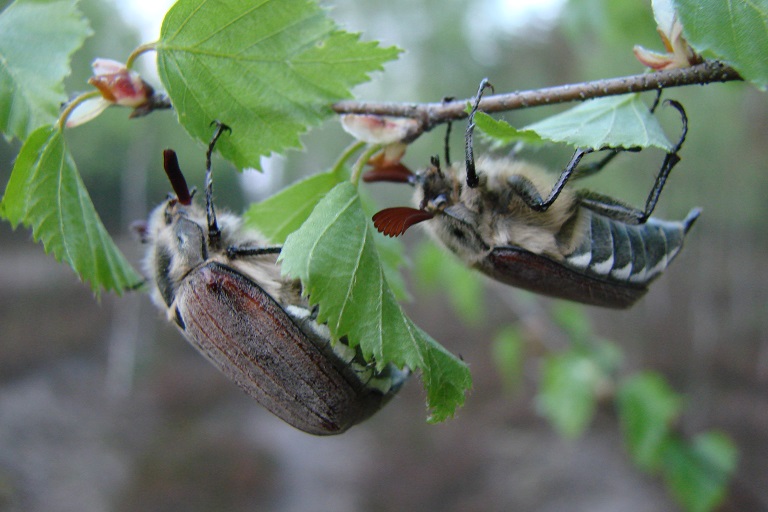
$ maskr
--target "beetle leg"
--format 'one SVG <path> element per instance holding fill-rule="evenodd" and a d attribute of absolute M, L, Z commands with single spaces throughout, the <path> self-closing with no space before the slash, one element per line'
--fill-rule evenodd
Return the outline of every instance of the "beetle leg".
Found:
<path fill-rule="evenodd" d="M 474 122 L 474 116 L 478 109 L 483 92 L 486 87 L 494 89 L 486 77 L 480 83 L 473 107 L 468 117 L 468 124 L 465 133 L 465 158 L 467 178 L 467 186 L 471 188 L 477 187 L 479 180 L 476 170 L 473 152 L 473 132 L 475 127 Z"/>
<path fill-rule="evenodd" d="M 231 246 L 226 249 L 227 257 L 231 259 L 246 257 L 258 256 L 268 254 L 279 254 L 282 248 L 281 246 L 263 247 L 245 247 Z"/>
<path fill-rule="evenodd" d="M 510 192 L 518 196 L 530 207 L 534 209 L 543 202 L 543 200 L 538 190 L 529 179 L 519 174 L 509 176 L 507 180 Z M 503 197 L 501 201 L 508 202 L 509 198 Z"/>
<path fill-rule="evenodd" d="M 450 150 L 450 137 L 452 129 L 452 122 L 448 120 L 444 140 L 444 153 L 445 163 L 447 167 L 451 167 Z M 443 104 L 454 100 L 456 98 L 445 96 L 442 101 Z"/>
<path fill-rule="evenodd" d="M 580 205 L 604 216 L 623 223 L 635 225 L 643 223 L 641 220 L 645 212 L 610 197 L 587 190 L 579 190 L 577 194 Z"/>
<path fill-rule="evenodd" d="M 578 179 L 592 176 L 601 170 L 620 153 L 625 152 L 639 152 L 643 148 L 637 147 L 633 147 L 629 148 L 606 148 L 605 150 L 609 152 L 607 155 L 598 161 L 584 165 L 580 165 L 574 172 L 573 179 Z M 656 96 L 649 110 L 652 115 L 655 111 L 660 101 L 662 90 L 660 89 L 656 91 Z"/>
<path fill-rule="evenodd" d="M 678 153 L 687 135 L 687 116 L 683 107 L 680 103 L 674 100 L 666 100 L 665 104 L 671 105 L 680 113 L 682 121 L 682 133 L 677 143 L 666 155 L 653 187 L 646 201 L 645 209 L 641 211 L 627 206 L 613 200 L 605 202 L 605 195 L 598 199 L 593 199 L 586 196 L 582 198 L 582 204 L 591 209 L 604 213 L 610 217 L 620 219 L 633 224 L 640 224 L 645 223 L 652 213 L 657 203 L 661 192 L 672 169 L 680 160 Z M 547 198 L 542 201 L 540 197 L 522 194 L 521 196 L 531 208 L 537 211 L 546 211 L 557 198 L 569 179 L 588 176 L 598 171 L 609 162 L 620 152 L 625 150 L 613 149 L 610 154 L 591 166 L 579 167 L 579 163 L 583 156 L 595 150 L 588 148 L 586 149 L 577 149 Z M 655 109 L 658 101 L 658 97 L 651 110 Z M 626 151 L 636 151 L 640 149 L 631 148 Z"/>
<path fill-rule="evenodd" d="M 594 151 L 588 148 L 586 149 L 577 149 L 569 163 L 563 171 L 546 199 L 543 199 L 537 190 L 529 180 L 521 176 L 517 175 L 511 176 L 508 180 L 510 187 L 522 198 L 526 205 L 535 211 L 543 212 L 547 210 L 554 202 L 562 191 L 568 181 L 575 173 L 579 163 L 583 156 Z"/>
<path fill-rule="evenodd" d="M 213 121 L 211 125 L 216 125 L 216 130 L 208 146 L 206 154 L 206 175 L 205 179 L 206 193 L 206 208 L 209 236 L 209 243 L 213 249 L 218 249 L 220 244 L 221 236 L 221 232 L 216 220 L 215 210 L 213 204 L 213 200 L 212 191 L 213 187 L 212 178 L 212 166 L 211 159 L 213 151 L 217 141 L 224 131 L 232 132 L 230 127 L 218 121 Z"/>
<path fill-rule="evenodd" d="M 642 149 L 638 147 L 633 147 L 631 148 L 607 148 L 608 154 L 596 162 L 592 162 L 587 164 L 579 165 L 574 171 L 571 179 L 580 179 L 592 176 L 600 171 L 618 155 L 624 152 L 638 152 Z"/>
<path fill-rule="evenodd" d="M 644 211 L 626 205 L 615 200 L 589 192 L 580 192 L 580 201 L 583 206 L 617 220 L 631 224 L 642 224 L 646 222 L 654 210 L 667 179 L 671 171 L 680 160 L 678 153 L 684 143 L 687 133 L 687 116 L 681 104 L 673 100 L 668 100 L 664 103 L 671 105 L 680 113 L 682 121 L 682 132 L 678 141 L 672 149 L 666 154 L 658 175 L 646 201 Z"/>
<path fill-rule="evenodd" d="M 647 199 L 643 215 L 639 220 L 640 223 L 644 223 L 652 213 L 655 208 L 661 192 L 671 171 L 680 160 L 678 153 L 684 143 L 687 133 L 687 115 L 682 105 L 678 102 L 674 100 L 666 100 L 665 103 L 674 107 L 681 114 L 682 128 L 681 136 L 678 141 L 671 151 L 667 153 L 653 187 Z"/>

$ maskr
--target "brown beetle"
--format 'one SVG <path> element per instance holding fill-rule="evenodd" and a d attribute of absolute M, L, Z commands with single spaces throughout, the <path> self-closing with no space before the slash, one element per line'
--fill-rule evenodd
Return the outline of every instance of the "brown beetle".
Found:
<path fill-rule="evenodd" d="M 145 268 L 153 283 L 152 298 L 181 331 L 185 338 L 229 378 L 271 412 L 289 424 L 307 433 L 318 435 L 338 434 L 370 417 L 395 395 L 409 374 L 408 369 L 400 370 L 391 364 L 376 372 L 374 363 L 365 361 L 359 349 L 349 347 L 344 339 L 333 343 L 327 326 L 316 322 L 298 281 L 282 276 L 276 258 L 281 248 L 265 246 L 258 234 L 243 228 L 239 217 L 225 213 L 217 220 L 212 201 L 211 156 L 216 140 L 227 127 L 220 124 L 207 152 L 206 210 L 193 202 L 174 152 L 164 151 L 164 166 L 176 194 L 154 209 L 142 231 L 143 239 L 148 245 Z"/>

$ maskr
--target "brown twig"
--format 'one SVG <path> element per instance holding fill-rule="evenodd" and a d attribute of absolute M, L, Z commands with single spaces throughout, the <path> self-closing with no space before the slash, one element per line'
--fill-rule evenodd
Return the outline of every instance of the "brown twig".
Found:
<path fill-rule="evenodd" d="M 479 110 L 490 113 L 575 101 L 581 101 L 593 98 L 696 84 L 742 80 L 741 76 L 733 68 L 719 61 L 707 61 L 690 67 L 601 80 L 486 96 L 479 104 Z M 411 103 L 348 101 L 339 101 L 332 106 L 337 114 L 365 114 L 413 118 L 419 121 L 419 129 L 413 138 L 429 130 L 442 123 L 467 118 L 466 106 L 468 99 L 428 103 Z"/>

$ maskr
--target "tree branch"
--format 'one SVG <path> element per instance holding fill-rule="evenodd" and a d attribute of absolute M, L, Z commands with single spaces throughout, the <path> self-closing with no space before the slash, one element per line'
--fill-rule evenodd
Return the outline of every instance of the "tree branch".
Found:
<path fill-rule="evenodd" d="M 489 113 L 575 101 L 581 101 L 594 98 L 697 84 L 743 80 L 733 68 L 719 61 L 707 61 L 690 67 L 601 80 L 486 96 L 479 104 L 479 110 Z M 442 123 L 467 118 L 466 106 L 470 99 L 463 99 L 437 103 L 411 103 L 348 101 L 337 102 L 332 107 L 337 114 L 364 114 L 412 118 L 419 121 L 419 129 L 412 139 Z"/>

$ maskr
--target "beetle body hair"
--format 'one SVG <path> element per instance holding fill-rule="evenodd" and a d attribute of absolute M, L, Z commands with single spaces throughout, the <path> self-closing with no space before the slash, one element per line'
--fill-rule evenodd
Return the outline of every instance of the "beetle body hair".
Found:
<path fill-rule="evenodd" d="M 553 206 L 544 212 L 533 211 L 509 186 L 509 178 L 516 175 L 525 176 L 542 195 L 551 188 L 552 180 L 545 169 L 525 161 L 502 158 L 483 157 L 478 159 L 477 166 L 481 171 L 479 186 L 472 188 L 463 185 L 464 165 L 454 165 L 442 172 L 433 167 L 425 170 L 420 179 L 423 183 L 416 194 L 417 202 L 436 215 L 434 219 L 426 223 L 427 228 L 437 240 L 454 252 L 463 260 L 473 265 L 485 258 L 492 247 L 517 246 L 538 255 L 544 255 L 558 261 L 577 247 L 587 221 L 587 217 L 578 205 L 577 197 L 573 191 L 565 189 Z M 443 203 L 442 197 L 450 198 Z"/>

